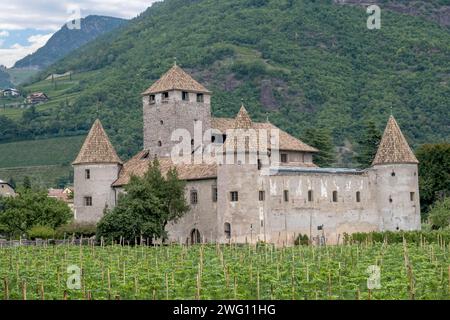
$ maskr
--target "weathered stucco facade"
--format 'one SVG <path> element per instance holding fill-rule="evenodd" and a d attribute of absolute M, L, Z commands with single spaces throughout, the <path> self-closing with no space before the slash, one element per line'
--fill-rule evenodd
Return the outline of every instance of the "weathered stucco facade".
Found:
<path fill-rule="evenodd" d="M 153 157 L 159 157 L 164 173 L 171 167 L 176 167 L 180 177 L 187 181 L 186 198 L 190 204 L 190 211 L 183 217 L 167 226 L 170 242 L 251 242 L 264 241 L 279 244 L 293 244 L 299 234 L 306 235 L 315 243 L 340 244 L 345 233 L 393 230 L 420 230 L 420 210 L 418 182 L 418 162 L 408 145 L 394 118 L 390 118 L 372 166 L 366 170 L 319 168 L 313 163 L 313 155 L 318 151 L 269 123 L 254 123 L 243 106 L 235 119 L 211 117 L 211 93 L 177 66 L 175 66 L 143 94 L 144 136 L 144 151 L 122 165 L 99 122 L 94 125 L 75 163 L 75 199 L 76 219 L 80 221 L 98 221 L 101 217 L 105 206 L 112 207 L 116 204 L 117 196 L 128 182 L 131 175 L 142 175 Z M 276 130 L 277 144 L 269 146 L 267 150 L 253 149 L 252 140 L 245 140 L 244 150 L 232 152 L 233 163 L 218 161 L 214 163 L 177 164 L 171 156 L 174 148 L 184 139 L 188 139 L 188 158 L 192 159 L 199 149 L 203 152 L 208 144 L 221 147 L 220 152 L 230 152 L 235 142 L 227 130 L 243 130 L 244 134 L 251 130 L 257 130 L 257 146 L 265 145 L 263 132 Z M 180 129 L 188 134 L 188 138 L 173 133 Z M 266 154 L 269 162 L 260 161 Z M 255 162 L 247 161 L 254 156 Z M 85 177 L 89 169 L 89 180 Z"/>

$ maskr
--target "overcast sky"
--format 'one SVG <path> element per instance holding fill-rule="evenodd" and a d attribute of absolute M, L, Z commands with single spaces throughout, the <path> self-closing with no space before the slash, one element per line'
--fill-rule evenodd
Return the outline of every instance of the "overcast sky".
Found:
<path fill-rule="evenodd" d="M 75 13 L 79 11 L 83 17 L 93 14 L 125 18 L 129 19 L 136 16 L 152 4 L 156 0 L 75 0 L 71 1 L 63 0 L 7 0 L 1 2 L 0 19 L 0 65 L 5 65 L 10 67 L 18 60 L 35 51 L 46 43 L 53 33 L 60 29 L 62 25 L 73 18 Z"/>

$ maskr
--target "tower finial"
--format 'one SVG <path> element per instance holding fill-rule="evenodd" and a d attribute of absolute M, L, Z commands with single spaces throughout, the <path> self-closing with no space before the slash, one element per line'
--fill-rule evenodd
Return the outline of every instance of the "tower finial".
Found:
<path fill-rule="evenodd" d="M 177 66 L 177 57 L 174 57 L 174 66 Z"/>
<path fill-rule="evenodd" d="M 391 116 L 393 116 L 393 106 L 392 103 L 390 109 L 391 107 Z"/>
<path fill-rule="evenodd" d="M 270 122 L 269 119 L 269 114 L 270 113 L 266 112 L 266 122 L 269 123 Z"/>
<path fill-rule="evenodd" d="M 241 98 L 241 106 L 244 107 L 244 100 L 245 99 Z"/>

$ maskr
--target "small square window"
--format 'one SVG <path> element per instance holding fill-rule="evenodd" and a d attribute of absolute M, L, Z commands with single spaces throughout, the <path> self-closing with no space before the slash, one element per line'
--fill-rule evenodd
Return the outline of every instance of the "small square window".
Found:
<path fill-rule="evenodd" d="M 156 98 L 155 100 L 155 95 L 151 95 L 150 94 L 149 99 L 150 104 L 155 104 Z"/>
<path fill-rule="evenodd" d="M 163 101 L 167 101 L 169 98 L 169 92 L 163 92 L 162 95 L 162 99 Z"/>
<path fill-rule="evenodd" d="M 288 190 L 284 190 L 283 195 L 285 203 L 286 202 L 290 201 L 289 200 L 289 192 Z"/>
<path fill-rule="evenodd" d="M 88 180 L 90 179 L 91 175 L 90 169 L 86 169 L 85 172 L 85 179 Z"/>
<path fill-rule="evenodd" d="M 84 197 L 85 206 L 92 206 L 92 197 L 88 196 L 90 197 Z"/>
<path fill-rule="evenodd" d="M 239 198 L 238 200 L 238 192 L 236 191 L 232 191 L 234 192 L 230 192 L 231 203 L 232 202 L 238 202 Z"/>
<path fill-rule="evenodd" d="M 197 204 L 198 202 L 198 194 L 196 190 L 191 190 L 190 196 L 190 200 L 191 204 Z"/>
<path fill-rule="evenodd" d="M 259 201 L 265 201 L 265 191 L 259 191 Z"/>
<path fill-rule="evenodd" d="M 185 101 L 189 101 L 189 93 L 187 92 L 182 92 L 182 100 Z"/>
<path fill-rule="evenodd" d="M 200 93 L 198 94 L 197 95 L 197 102 L 202 102 L 200 103 L 204 102 L 204 94 Z"/>
<path fill-rule="evenodd" d="M 283 163 L 287 163 L 288 161 L 288 154 L 281 154 L 281 162 Z"/>

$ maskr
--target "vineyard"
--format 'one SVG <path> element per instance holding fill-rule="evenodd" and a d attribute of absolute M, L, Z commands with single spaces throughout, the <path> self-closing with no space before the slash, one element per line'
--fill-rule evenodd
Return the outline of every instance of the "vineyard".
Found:
<path fill-rule="evenodd" d="M 145 246 L 96 246 L 92 245 L 22 246 L 0 248 L 0 298 L 5 299 L 69 299 L 229 299 L 298 299 L 449 299 L 450 295 L 450 249 L 444 242 L 436 244 L 373 244 L 347 245 L 328 247 L 314 247 L 302 246 L 279 248 L 269 245 L 251 246 L 247 245 Z M 381 288 L 369 290 L 367 284 L 370 266 L 379 266 Z M 72 285 L 78 283 L 79 287 L 74 289 Z M 77 269 L 80 273 L 77 279 Z"/>

